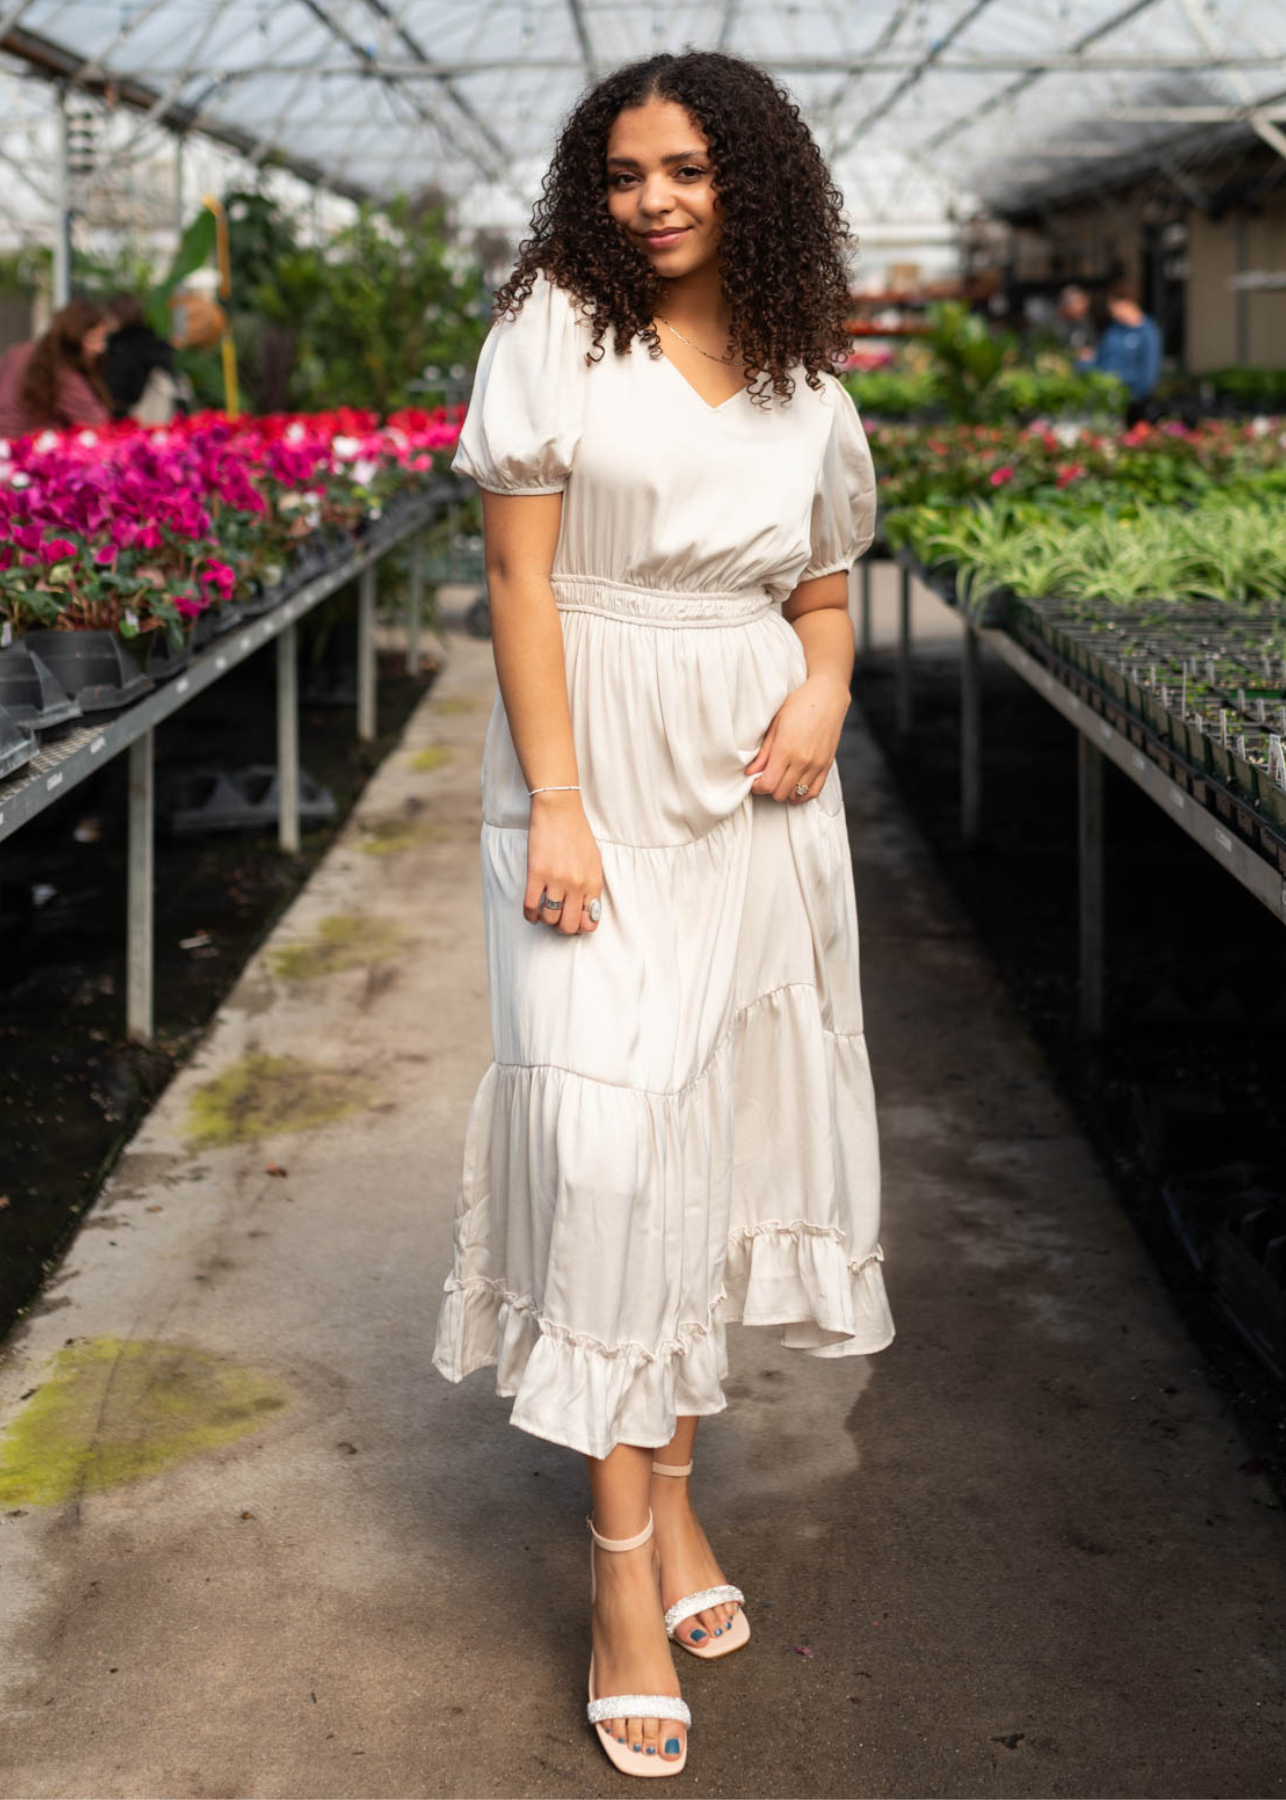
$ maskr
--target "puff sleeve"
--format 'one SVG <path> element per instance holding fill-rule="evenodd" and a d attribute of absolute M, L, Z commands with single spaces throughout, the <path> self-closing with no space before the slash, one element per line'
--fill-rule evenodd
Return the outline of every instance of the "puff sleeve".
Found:
<path fill-rule="evenodd" d="M 840 571 L 847 572 L 873 542 L 876 517 L 876 482 L 872 458 L 856 406 L 846 387 L 832 377 L 828 383 L 831 390 L 831 422 L 813 502 L 810 526 L 810 557 L 801 582 Z"/>
<path fill-rule="evenodd" d="M 584 360 L 587 341 L 571 296 L 541 273 L 516 317 L 499 319 L 492 326 L 480 353 L 468 409 L 451 467 L 490 491 L 508 494 L 547 494 L 564 489 L 581 435 L 587 366 Z"/>

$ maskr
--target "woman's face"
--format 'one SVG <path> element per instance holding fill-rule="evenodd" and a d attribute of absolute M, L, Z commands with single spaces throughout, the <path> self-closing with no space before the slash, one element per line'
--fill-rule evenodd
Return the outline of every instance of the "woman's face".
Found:
<path fill-rule="evenodd" d="M 655 272 L 669 279 L 688 274 L 715 258 L 720 230 L 712 160 L 708 154 L 708 138 L 683 107 L 674 102 L 654 99 L 619 113 L 609 133 L 606 162 L 609 211 L 631 244 L 649 261 Z"/>
<path fill-rule="evenodd" d="M 110 321 L 104 320 L 93 326 L 86 332 L 82 341 L 83 356 L 88 363 L 103 357 L 111 327 Z"/>

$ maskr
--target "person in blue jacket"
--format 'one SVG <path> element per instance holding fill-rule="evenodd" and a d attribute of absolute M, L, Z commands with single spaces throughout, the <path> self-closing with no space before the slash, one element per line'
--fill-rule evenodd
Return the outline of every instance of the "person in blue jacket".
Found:
<path fill-rule="evenodd" d="M 1144 416 L 1159 375 L 1162 346 L 1161 333 L 1155 321 L 1141 309 L 1134 289 L 1127 282 L 1118 281 L 1107 290 L 1106 301 L 1111 321 L 1105 329 L 1094 351 L 1081 351 L 1077 361 L 1082 369 L 1092 369 L 1117 376 L 1128 387 L 1131 396 L 1126 415 L 1126 426 L 1131 426 Z"/>

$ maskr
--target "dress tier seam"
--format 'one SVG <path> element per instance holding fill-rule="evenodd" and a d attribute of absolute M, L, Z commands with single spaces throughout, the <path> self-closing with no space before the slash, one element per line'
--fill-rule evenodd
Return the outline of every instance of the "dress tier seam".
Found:
<path fill-rule="evenodd" d="M 616 1082 L 553 1062 L 539 1062 L 529 1063 L 494 1059 L 492 1066 L 499 1069 L 535 1070 L 550 1069 L 565 1073 L 577 1079 L 652 1098 L 671 1099 L 682 1097 L 688 1090 L 707 1078 L 718 1058 L 745 1016 L 757 1006 L 781 993 L 798 990 L 816 995 L 818 991 L 814 983 L 795 982 L 782 984 L 748 1002 L 734 1013 L 727 1029 L 715 1044 L 702 1068 L 679 1088 L 668 1090 L 654 1090 L 623 1082 Z M 864 1029 L 845 1032 L 837 1031 L 822 1024 L 821 1029 L 825 1036 L 838 1040 L 865 1038 Z"/>
<path fill-rule="evenodd" d="M 444 1290 L 451 1294 L 489 1289 L 514 1311 L 531 1316 L 542 1335 L 612 1359 L 629 1356 L 650 1364 L 670 1355 L 688 1354 L 691 1339 L 705 1337 L 712 1330 L 716 1313 L 729 1298 L 726 1285 L 721 1285 L 703 1320 L 688 1321 L 678 1327 L 679 1336 L 661 1341 L 653 1350 L 630 1339 L 611 1345 L 589 1333 L 578 1332 L 539 1313 L 534 1296 L 514 1294 L 498 1277 L 472 1276 L 462 1281 L 450 1277 Z M 753 1237 L 775 1233 L 785 1236 L 814 1235 L 842 1244 L 846 1235 L 837 1228 L 821 1226 L 800 1219 L 786 1224 L 768 1220 L 751 1227 L 739 1227 L 728 1235 L 728 1249 Z M 878 1243 L 870 1253 L 858 1259 L 846 1260 L 845 1266 L 852 1276 L 885 1259 L 882 1248 Z M 792 1320 L 755 1321 L 768 1326 Z"/>
<path fill-rule="evenodd" d="M 749 792 L 738 809 L 721 817 L 707 830 L 690 839 L 654 844 L 610 839 L 598 833 L 594 834 L 596 843 L 616 848 L 648 852 L 684 850 L 706 842 L 718 832 L 729 828 L 741 815 L 742 810 L 760 797 Z M 481 823 L 484 828 L 500 832 L 516 832 L 526 834 L 530 826 L 504 824 L 487 817 L 484 812 Z M 838 818 L 840 813 L 822 811 L 822 816 L 828 819 Z"/>

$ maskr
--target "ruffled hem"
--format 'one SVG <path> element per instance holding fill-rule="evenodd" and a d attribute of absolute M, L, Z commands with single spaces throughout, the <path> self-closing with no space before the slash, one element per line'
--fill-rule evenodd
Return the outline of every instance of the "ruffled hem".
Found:
<path fill-rule="evenodd" d="M 433 1367 L 456 1383 L 482 1367 L 496 1367 L 496 1395 L 514 1399 L 510 1423 L 541 1438 L 601 1459 L 619 1442 L 655 1448 L 671 1441 L 679 1416 L 710 1416 L 728 1405 L 722 1385 L 728 1374 L 726 1324 L 779 1327 L 782 1346 L 823 1358 L 870 1354 L 888 1346 L 896 1335 L 883 1283 L 881 1246 L 862 1258 L 848 1259 L 840 1232 L 798 1221 L 788 1224 L 766 1223 L 734 1232 L 728 1242 L 725 1282 L 705 1319 L 682 1325 L 677 1335 L 650 1348 L 636 1343 L 608 1343 L 541 1317 L 531 1297 L 515 1295 L 491 1277 L 448 1278 L 439 1319 Z"/>

